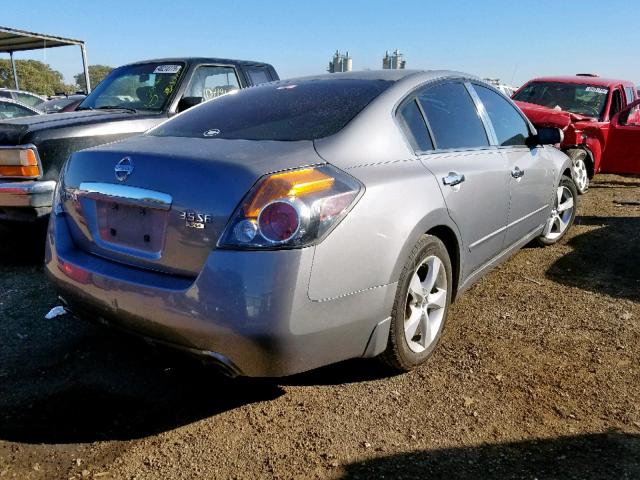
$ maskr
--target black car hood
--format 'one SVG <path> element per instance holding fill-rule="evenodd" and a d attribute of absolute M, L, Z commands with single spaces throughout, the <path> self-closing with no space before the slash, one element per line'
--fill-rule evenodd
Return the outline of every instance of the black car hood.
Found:
<path fill-rule="evenodd" d="M 157 117 L 161 115 L 160 113 L 136 113 L 124 110 L 89 110 L 85 111 L 28 116 L 0 122 L 0 145 L 12 145 L 19 144 L 21 140 L 26 134 L 47 129 L 61 128 L 95 124 L 118 121 L 125 121 Z"/>

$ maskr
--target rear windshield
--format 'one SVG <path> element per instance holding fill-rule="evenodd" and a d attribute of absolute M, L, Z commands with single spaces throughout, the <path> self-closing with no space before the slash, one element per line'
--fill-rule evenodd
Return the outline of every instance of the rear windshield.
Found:
<path fill-rule="evenodd" d="M 222 96 L 185 112 L 150 131 L 147 135 L 207 138 L 292 141 L 317 139 L 337 133 L 375 98 L 394 82 L 380 80 L 337 79 L 322 79 L 273 83 L 251 88 Z"/>
<path fill-rule="evenodd" d="M 512 99 L 520 101 L 541 105 L 549 108 L 556 109 L 600 119 L 603 117 L 607 96 L 609 92 L 609 88 L 583 84 L 575 84 L 555 82 L 531 82 L 516 94 Z"/>

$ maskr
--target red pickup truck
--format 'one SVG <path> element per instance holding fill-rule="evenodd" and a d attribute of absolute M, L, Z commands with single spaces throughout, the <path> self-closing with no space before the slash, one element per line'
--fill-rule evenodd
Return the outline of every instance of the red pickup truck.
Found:
<path fill-rule="evenodd" d="M 584 193 L 588 188 L 590 179 L 597 173 L 617 173 L 640 174 L 640 103 L 635 85 L 629 81 L 602 78 L 587 73 L 575 76 L 535 78 L 526 83 L 513 95 L 513 99 L 533 124 L 542 127 L 557 127 L 564 130 L 564 138 L 560 148 L 573 159 L 576 184 L 579 192 Z"/>

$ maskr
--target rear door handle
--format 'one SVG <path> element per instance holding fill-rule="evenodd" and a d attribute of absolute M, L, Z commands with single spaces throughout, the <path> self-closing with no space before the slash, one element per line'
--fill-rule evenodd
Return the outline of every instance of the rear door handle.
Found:
<path fill-rule="evenodd" d="M 524 176 L 525 172 L 525 171 L 516 166 L 511 172 L 511 176 L 514 178 L 520 178 Z"/>
<path fill-rule="evenodd" d="M 465 181 L 465 177 L 463 174 L 459 174 L 455 172 L 450 172 L 447 176 L 442 178 L 442 180 L 444 185 L 453 186 L 457 185 Z"/>

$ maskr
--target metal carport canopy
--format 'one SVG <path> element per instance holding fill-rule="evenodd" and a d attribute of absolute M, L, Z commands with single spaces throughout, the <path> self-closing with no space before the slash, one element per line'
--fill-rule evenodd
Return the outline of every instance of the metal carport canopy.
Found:
<path fill-rule="evenodd" d="M 9 53 L 12 66 L 15 85 L 16 89 L 19 89 L 17 73 L 13 56 L 13 52 L 44 49 L 52 47 L 71 46 L 75 45 L 80 47 L 82 56 L 87 92 L 90 93 L 90 85 L 86 53 L 86 49 L 84 41 L 54 36 L 25 31 L 4 27 L 0 27 L 0 52 Z"/>

